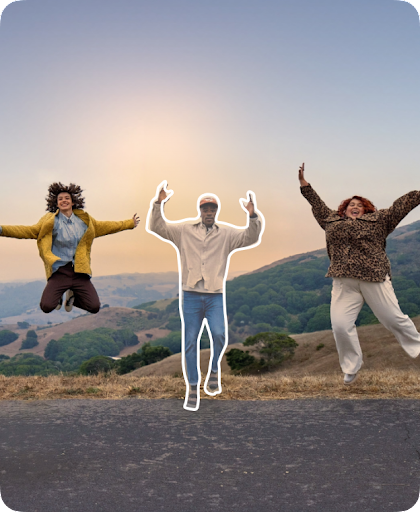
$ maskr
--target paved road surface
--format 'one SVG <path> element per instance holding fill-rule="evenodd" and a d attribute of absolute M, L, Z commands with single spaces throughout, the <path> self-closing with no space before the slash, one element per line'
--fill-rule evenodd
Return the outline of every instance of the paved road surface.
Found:
<path fill-rule="evenodd" d="M 262 402 L 202 401 L 200 410 L 196 413 L 182 410 L 182 401 L 129 399 L 120 401 L 72 400 L 21 402 L 0 402 L 0 487 L 4 504 L 20 512 L 158 512 L 219 512 L 292 512 L 315 511 L 397 512 L 410 509 L 418 501 L 420 485 L 420 401 L 386 400 L 343 401 L 335 400 L 292 400 Z"/>

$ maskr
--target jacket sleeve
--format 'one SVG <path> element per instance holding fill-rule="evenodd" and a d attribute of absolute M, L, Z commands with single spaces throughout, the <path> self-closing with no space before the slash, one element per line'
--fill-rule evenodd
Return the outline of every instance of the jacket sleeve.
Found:
<path fill-rule="evenodd" d="M 382 210 L 384 218 L 386 223 L 388 234 L 392 232 L 405 216 L 413 209 L 420 204 L 420 191 L 411 191 L 396 200 L 389 209 Z"/>
<path fill-rule="evenodd" d="M 42 222 L 43 217 L 38 223 L 32 226 L 14 225 L 16 226 L 8 225 L 4 225 L 0 226 L 0 236 L 22 239 L 37 239 L 41 228 Z"/>
<path fill-rule="evenodd" d="M 93 221 L 95 232 L 95 237 L 99 237 L 119 232 L 125 230 L 134 228 L 134 220 L 132 219 L 121 221 L 97 221 L 91 217 L 92 222 Z"/>
<path fill-rule="evenodd" d="M 326 224 L 326 219 L 332 214 L 332 210 L 326 206 L 326 205 L 310 185 L 308 184 L 307 186 L 301 187 L 301 194 L 305 197 L 312 207 L 312 212 L 316 220 L 321 227 L 321 228 L 325 230 Z"/>
<path fill-rule="evenodd" d="M 245 230 L 241 230 L 233 229 L 231 233 L 230 248 L 230 252 L 238 248 L 245 247 L 255 244 L 258 240 L 261 230 L 261 220 L 257 217 L 249 217 L 249 226 Z"/>
<path fill-rule="evenodd" d="M 182 226 L 178 224 L 174 224 L 166 223 L 162 216 L 161 204 L 154 202 L 150 222 L 150 230 L 163 238 L 171 241 L 178 247 L 180 246 L 181 234 Z"/>

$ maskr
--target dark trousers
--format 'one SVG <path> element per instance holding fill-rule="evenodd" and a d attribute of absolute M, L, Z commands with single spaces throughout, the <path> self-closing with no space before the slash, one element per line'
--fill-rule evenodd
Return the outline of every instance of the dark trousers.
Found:
<path fill-rule="evenodd" d="M 72 290 L 74 294 L 74 306 L 92 313 L 97 313 L 100 308 L 100 300 L 88 274 L 74 272 L 72 262 L 58 268 L 49 279 L 41 297 L 40 307 L 43 312 L 48 313 L 55 309 L 64 293 L 68 290 Z"/>

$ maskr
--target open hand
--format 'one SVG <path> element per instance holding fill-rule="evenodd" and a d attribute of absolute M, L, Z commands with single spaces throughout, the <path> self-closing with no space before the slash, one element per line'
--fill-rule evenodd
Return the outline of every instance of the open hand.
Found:
<path fill-rule="evenodd" d="M 302 163 L 302 165 L 299 169 L 298 179 L 299 179 L 301 187 L 306 186 L 307 186 L 310 184 L 305 180 L 304 175 L 304 163 Z"/>
<path fill-rule="evenodd" d="M 137 215 L 137 213 L 135 213 L 132 218 L 134 222 L 134 228 L 136 228 L 140 221 L 140 219 Z"/>
<path fill-rule="evenodd" d="M 248 212 L 250 217 L 254 217 L 255 215 L 255 211 L 254 207 L 253 198 L 251 194 L 248 194 L 248 198 L 249 200 L 247 204 L 245 204 L 245 200 L 244 199 L 240 200 L 243 202 L 244 207 Z"/>
<path fill-rule="evenodd" d="M 168 201 L 173 194 L 173 190 L 168 190 L 167 188 L 168 184 L 165 180 L 161 185 L 162 185 L 160 190 L 158 194 L 156 202 L 159 204 Z"/>

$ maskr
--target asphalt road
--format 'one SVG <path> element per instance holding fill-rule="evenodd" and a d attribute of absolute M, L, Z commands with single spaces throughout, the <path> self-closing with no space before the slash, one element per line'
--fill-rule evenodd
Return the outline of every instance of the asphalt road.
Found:
<path fill-rule="evenodd" d="M 260 402 L 202 401 L 199 412 L 183 411 L 182 401 L 129 399 L 120 401 L 78 400 L 0 402 L 0 488 L 3 501 L 10 509 L 21 512 L 140 512 L 199 512 L 203 511 L 290 512 L 317 511 L 398 512 L 410 509 L 418 501 L 420 486 L 420 401 L 404 400 L 292 400 Z"/>

